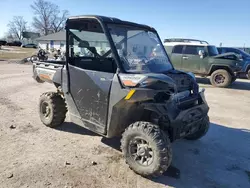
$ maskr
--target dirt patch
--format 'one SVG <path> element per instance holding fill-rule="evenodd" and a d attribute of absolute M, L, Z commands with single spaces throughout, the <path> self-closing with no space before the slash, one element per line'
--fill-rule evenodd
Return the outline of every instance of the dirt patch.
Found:
<path fill-rule="evenodd" d="M 26 123 L 26 125 L 21 127 L 20 130 L 20 132 L 25 133 L 33 133 L 38 131 L 40 129 L 37 127 L 32 126 L 29 122 L 27 125 Z"/>
<path fill-rule="evenodd" d="M 117 154 L 110 156 L 106 157 L 108 161 L 108 163 L 119 163 L 123 158 L 122 154 Z"/>
<path fill-rule="evenodd" d="M 106 146 L 108 147 L 100 146 L 100 145 L 92 149 L 92 154 L 95 155 L 105 155 L 106 158 L 109 164 L 110 163 L 114 162 L 116 163 L 120 162 L 121 159 L 123 159 L 122 153 L 113 149 L 113 148 Z"/>
<path fill-rule="evenodd" d="M 10 99 L 6 98 L 0 98 L 0 105 L 4 105 L 5 106 L 11 110 L 15 111 L 19 111 L 23 109 L 23 108 L 12 102 Z"/>
<path fill-rule="evenodd" d="M 104 154 L 108 154 L 108 155 L 112 154 L 117 153 L 113 148 L 106 146 L 108 147 L 105 147 L 100 145 L 92 149 L 92 154 L 97 155 Z"/>
<path fill-rule="evenodd" d="M 51 129 L 43 125 L 39 119 L 38 108 L 39 96 L 44 92 L 56 90 L 52 84 L 38 84 L 31 78 L 32 67 L 25 65 L 0 62 L 0 109 L 1 113 L 0 120 L 0 187 L 13 188 L 37 187 L 60 188 L 72 187 L 77 188 L 117 188 L 161 188 L 168 187 L 172 188 L 191 187 L 200 187 L 204 188 L 219 187 L 233 188 L 238 187 L 250 187 L 250 173 L 249 169 L 250 159 L 250 124 L 250 110 L 249 106 L 250 102 L 250 81 L 244 80 L 236 81 L 230 89 L 214 88 L 208 85 L 205 93 L 210 109 L 209 113 L 211 125 L 207 135 L 200 140 L 194 141 L 180 140 L 172 143 L 173 153 L 173 159 L 168 171 L 163 176 L 153 179 L 146 179 L 134 173 L 125 163 L 120 150 L 120 139 L 104 139 L 91 132 L 71 123 L 67 120 L 62 126 L 55 129 Z M 92 161 L 96 161 L 97 165 L 92 165 Z M 10 128 L 12 124 L 17 128 Z"/>

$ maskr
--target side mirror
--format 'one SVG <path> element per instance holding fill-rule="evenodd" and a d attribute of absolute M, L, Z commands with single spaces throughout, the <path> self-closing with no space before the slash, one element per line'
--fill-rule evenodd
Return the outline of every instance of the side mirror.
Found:
<path fill-rule="evenodd" d="M 204 58 L 205 54 L 204 50 L 199 50 L 199 53 L 198 51 L 200 58 Z"/>

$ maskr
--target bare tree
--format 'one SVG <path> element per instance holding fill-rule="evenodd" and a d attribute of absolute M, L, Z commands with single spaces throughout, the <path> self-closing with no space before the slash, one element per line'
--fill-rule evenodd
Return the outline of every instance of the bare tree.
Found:
<path fill-rule="evenodd" d="M 17 16 L 13 17 L 13 20 L 9 22 L 8 26 L 9 30 L 8 34 L 14 38 L 20 40 L 22 40 L 23 36 L 22 38 L 22 32 L 24 32 L 25 31 L 27 26 L 27 22 L 23 19 L 24 18 L 20 16 Z"/>
<path fill-rule="evenodd" d="M 33 27 L 41 33 L 45 35 L 47 35 L 52 32 L 53 33 L 61 31 L 64 27 L 64 25 L 68 15 L 69 15 L 68 11 L 66 10 L 61 11 L 58 5 L 46 0 L 36 0 L 31 6 L 35 15 L 33 19 Z"/>

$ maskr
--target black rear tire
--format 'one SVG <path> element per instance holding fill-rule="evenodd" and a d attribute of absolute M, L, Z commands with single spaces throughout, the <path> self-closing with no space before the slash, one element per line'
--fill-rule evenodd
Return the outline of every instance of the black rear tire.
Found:
<path fill-rule="evenodd" d="M 43 93 L 40 98 L 39 107 L 40 118 L 44 125 L 45 125 L 52 128 L 61 125 L 64 121 L 66 117 L 67 109 L 65 101 L 61 96 L 61 95 L 55 92 L 45 92 L 47 93 Z"/>
<path fill-rule="evenodd" d="M 218 87 L 224 88 L 229 86 L 231 83 L 232 79 L 232 75 L 226 70 L 222 69 L 219 69 L 215 71 L 211 74 L 210 79 L 210 81 L 213 86 Z"/>
<path fill-rule="evenodd" d="M 155 177 L 159 176 L 167 170 L 171 163 L 172 159 L 172 151 L 169 138 L 167 134 L 162 132 L 158 126 L 148 122 L 135 122 L 128 127 L 125 131 L 122 136 L 121 145 L 121 149 L 125 158 L 126 162 L 133 171 L 143 176 L 148 177 Z"/>
<path fill-rule="evenodd" d="M 200 129 L 196 132 L 192 134 L 185 137 L 185 139 L 190 140 L 197 140 L 204 136 L 205 136 L 209 129 L 210 125 L 209 117 L 207 115 L 202 121 L 200 125 Z"/>

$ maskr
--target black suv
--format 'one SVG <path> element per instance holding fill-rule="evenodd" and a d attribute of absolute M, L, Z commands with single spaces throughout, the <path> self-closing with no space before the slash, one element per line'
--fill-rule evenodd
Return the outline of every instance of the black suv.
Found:
<path fill-rule="evenodd" d="M 238 55 L 241 60 L 243 61 L 243 65 L 241 71 L 239 72 L 239 76 L 242 77 L 248 77 L 246 78 L 250 79 L 250 54 L 249 54 L 246 52 L 242 50 L 237 48 L 227 47 L 221 47 L 217 48 L 219 53 L 222 54 L 232 52 Z"/>
<path fill-rule="evenodd" d="M 14 42 L 9 42 L 5 45 L 12 46 L 18 46 L 19 47 L 23 44 L 19 41 L 12 41 Z"/>

